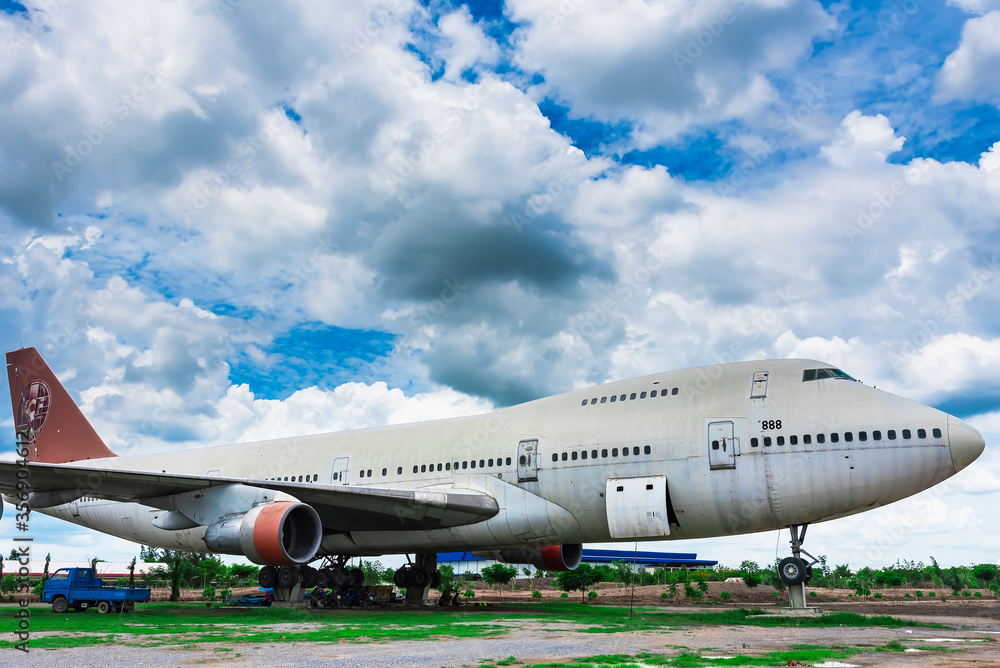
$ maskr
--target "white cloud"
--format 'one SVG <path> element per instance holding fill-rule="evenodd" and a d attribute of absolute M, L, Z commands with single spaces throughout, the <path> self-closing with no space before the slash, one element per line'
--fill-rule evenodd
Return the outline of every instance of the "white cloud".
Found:
<path fill-rule="evenodd" d="M 457 82 L 465 71 L 477 65 L 489 65 L 495 62 L 499 55 L 499 50 L 496 44 L 484 34 L 481 28 L 474 23 L 468 8 L 464 6 L 441 18 L 438 23 L 441 34 L 448 41 L 448 45 L 442 52 L 445 63 L 444 78 L 450 81 Z"/>
<path fill-rule="evenodd" d="M 882 114 L 872 117 L 863 115 L 855 109 L 844 119 L 836 140 L 822 148 L 821 152 L 833 165 L 843 168 L 861 168 L 883 164 L 888 156 L 902 148 L 905 138 L 897 137 L 887 118 Z"/>
<path fill-rule="evenodd" d="M 938 95 L 944 100 L 959 99 L 982 101 L 1000 105 L 1000 82 L 995 74 L 1000 64 L 1000 42 L 995 38 L 1000 32 L 1000 10 L 994 10 L 982 16 L 969 19 L 963 28 L 961 41 L 957 49 L 947 57 L 938 77 L 937 86 Z"/>

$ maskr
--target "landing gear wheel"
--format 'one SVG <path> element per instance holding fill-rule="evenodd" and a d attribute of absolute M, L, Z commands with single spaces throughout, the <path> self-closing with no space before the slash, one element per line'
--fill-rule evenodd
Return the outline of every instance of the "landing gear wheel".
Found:
<path fill-rule="evenodd" d="M 359 568 L 353 568 L 350 572 L 353 579 L 353 583 L 360 586 L 364 584 L 365 575 L 363 570 Z"/>
<path fill-rule="evenodd" d="M 781 580 L 787 585 L 791 586 L 800 584 L 806 580 L 807 576 L 807 568 L 805 562 L 801 559 L 794 557 L 787 557 L 779 563 L 778 570 L 778 574 Z"/>
<path fill-rule="evenodd" d="M 318 571 L 317 586 L 323 589 L 333 588 L 334 584 L 334 574 L 332 570 L 324 568 Z"/>
<path fill-rule="evenodd" d="M 426 571 L 419 569 L 415 569 L 412 574 L 412 581 L 414 586 L 421 588 L 427 585 L 430 579 L 429 575 Z"/>
<path fill-rule="evenodd" d="M 807 583 L 811 581 L 813 574 L 813 567 L 811 566 L 807 566 L 806 569 L 806 576 L 804 580 Z"/>
<path fill-rule="evenodd" d="M 258 582 L 260 587 L 267 588 L 272 588 L 276 586 L 278 581 L 278 572 L 276 568 L 272 566 L 265 566 L 260 569 L 258 576 Z"/>
<path fill-rule="evenodd" d="M 332 588 L 337 589 L 342 589 L 347 586 L 352 582 L 353 577 L 349 571 L 341 566 L 333 570 L 333 584 Z"/>
<path fill-rule="evenodd" d="M 96 606 L 97 612 L 103 614 L 107 613 L 111 610 L 111 606 L 109 602 L 105 601 L 99 601 Z"/>
<path fill-rule="evenodd" d="M 400 588 L 404 588 L 408 586 L 410 578 L 410 568 L 405 566 L 396 570 L 393 577 L 393 581 L 396 587 Z"/>
<path fill-rule="evenodd" d="M 315 568 L 308 566 L 301 567 L 303 586 L 309 589 L 311 589 L 318 585 L 319 572 Z"/>
<path fill-rule="evenodd" d="M 278 569 L 277 578 L 277 583 L 280 588 L 292 588 L 299 580 L 300 571 L 298 567 L 292 566 L 283 566 Z"/>
<path fill-rule="evenodd" d="M 58 613 L 63 613 L 67 612 L 69 606 L 66 598 L 62 597 L 58 597 L 53 600 L 52 605 L 53 612 Z"/>
<path fill-rule="evenodd" d="M 439 589 L 442 583 L 442 576 L 439 570 L 435 570 L 431 576 L 430 583 L 431 588 L 435 589 Z"/>

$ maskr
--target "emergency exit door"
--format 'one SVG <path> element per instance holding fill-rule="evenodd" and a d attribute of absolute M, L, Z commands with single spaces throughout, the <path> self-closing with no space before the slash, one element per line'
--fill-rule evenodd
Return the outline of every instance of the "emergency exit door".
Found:
<path fill-rule="evenodd" d="M 345 485 L 349 484 L 349 457 L 339 457 L 334 460 L 331 475 L 331 480 L 332 484 L 338 484 Z"/>
<path fill-rule="evenodd" d="M 736 457 L 738 453 L 738 440 L 734 435 L 734 423 L 730 421 L 709 422 L 708 431 L 709 461 L 711 470 L 736 469 Z"/>
<path fill-rule="evenodd" d="M 538 477 L 537 473 L 538 465 L 538 439 L 521 440 L 518 445 L 517 473 L 518 477 L 518 482 L 524 482 L 537 481 Z"/>

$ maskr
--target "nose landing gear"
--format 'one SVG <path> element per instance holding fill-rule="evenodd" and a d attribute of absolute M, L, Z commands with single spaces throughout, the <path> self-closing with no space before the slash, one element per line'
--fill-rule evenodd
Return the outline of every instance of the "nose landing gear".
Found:
<path fill-rule="evenodd" d="M 792 555 L 780 561 L 778 567 L 778 576 L 789 588 L 790 609 L 803 612 L 819 612 L 818 608 L 808 606 L 806 596 L 805 585 L 811 579 L 812 568 L 819 560 L 802 548 L 808 525 L 790 525 Z M 803 560 L 802 555 L 808 557 L 809 561 Z"/>

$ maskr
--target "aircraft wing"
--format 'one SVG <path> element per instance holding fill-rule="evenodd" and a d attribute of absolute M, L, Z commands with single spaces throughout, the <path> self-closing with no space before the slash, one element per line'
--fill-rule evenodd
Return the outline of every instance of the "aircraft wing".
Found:
<path fill-rule="evenodd" d="M 197 491 L 216 486 L 239 484 L 287 493 L 318 511 L 325 530 L 334 531 L 425 530 L 458 526 L 484 521 L 499 513 L 499 505 L 493 496 L 472 490 L 436 489 L 400 489 L 201 476 L 29 462 L 27 468 L 30 491 L 48 499 L 48 505 L 56 505 L 87 496 L 122 502 L 143 503 L 144 500 Z M 18 471 L 24 476 L 25 465 L 15 462 L 0 462 L 0 493 L 9 494 L 17 493 Z"/>

